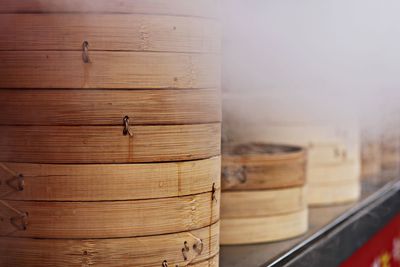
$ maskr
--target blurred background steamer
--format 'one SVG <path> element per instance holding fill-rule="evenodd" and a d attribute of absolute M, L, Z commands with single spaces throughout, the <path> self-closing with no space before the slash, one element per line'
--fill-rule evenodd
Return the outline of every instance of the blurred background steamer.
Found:
<path fill-rule="evenodd" d="M 227 91 L 223 95 L 223 135 L 227 143 L 257 142 L 298 145 L 306 148 L 308 153 L 307 168 L 308 200 L 309 204 L 332 204 L 356 200 L 359 196 L 360 192 L 359 178 L 360 174 L 360 142 L 358 121 L 347 118 L 347 123 L 326 120 L 322 122 L 314 118 L 312 114 L 308 115 L 305 110 L 300 108 L 304 103 L 293 104 L 293 109 L 287 103 L 275 102 L 265 94 L 251 95 Z"/>
<path fill-rule="evenodd" d="M 230 146 L 225 144 L 223 148 L 222 165 L 221 225 L 221 245 L 250 244 L 282 240 L 295 237 L 306 232 L 308 228 L 308 211 L 305 186 L 306 176 L 306 151 L 300 147 L 280 145 L 274 145 L 253 142 Z"/>

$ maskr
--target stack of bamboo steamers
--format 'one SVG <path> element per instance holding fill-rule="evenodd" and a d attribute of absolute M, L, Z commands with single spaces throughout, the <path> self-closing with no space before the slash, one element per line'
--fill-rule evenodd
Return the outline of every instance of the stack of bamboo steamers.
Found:
<path fill-rule="evenodd" d="M 307 114 L 296 113 L 290 110 L 284 110 L 280 111 L 275 108 L 274 103 L 268 102 L 269 98 L 264 96 L 249 96 L 227 93 L 223 100 L 224 134 L 230 143 L 262 142 L 276 144 L 287 144 L 307 148 L 307 185 L 308 189 L 307 200 L 310 205 L 329 205 L 348 202 L 357 200 L 360 195 L 360 170 L 361 166 L 360 151 L 360 132 L 357 119 L 347 118 L 343 119 L 341 125 L 334 119 L 323 122 Z M 276 116 L 275 121 L 268 116 Z M 251 118 L 246 117 L 246 114 L 251 114 Z M 257 113 L 260 108 L 262 112 Z"/>
<path fill-rule="evenodd" d="M 341 126 L 325 124 L 306 125 L 275 125 L 271 124 L 264 134 L 271 142 L 282 142 L 299 145 L 307 148 L 308 154 L 307 174 L 308 194 L 307 198 L 310 205 L 328 205 L 354 201 L 360 196 L 360 140 L 358 127 L 353 124 L 346 125 L 344 122 Z"/>
<path fill-rule="evenodd" d="M 271 145 L 260 143 L 250 143 L 230 146 L 224 146 L 222 165 L 222 184 L 221 227 L 221 243 L 226 245 L 256 243 L 274 241 L 293 237 L 304 233 L 308 228 L 307 205 L 305 192 L 306 166 L 306 154 L 304 149 L 295 146 Z"/>
<path fill-rule="evenodd" d="M 219 97 L 220 77 L 220 36 L 214 0 L 97 0 L 31 0 L 21 1 L 5 0 L 0 7 L 0 255 L 0 266 L 218 266 L 220 182 L 220 123 L 221 117 Z"/>

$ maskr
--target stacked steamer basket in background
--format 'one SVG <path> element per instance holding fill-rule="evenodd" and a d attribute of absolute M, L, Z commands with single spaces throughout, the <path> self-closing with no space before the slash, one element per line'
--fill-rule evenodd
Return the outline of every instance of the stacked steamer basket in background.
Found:
<path fill-rule="evenodd" d="M 257 96 L 253 97 L 237 94 L 225 93 L 223 101 L 224 138 L 229 142 L 239 143 L 248 142 L 256 142 L 285 144 L 301 146 L 307 148 L 307 166 L 308 204 L 315 205 L 333 204 L 357 200 L 360 194 L 360 156 L 358 123 L 353 121 L 339 125 L 332 123 L 312 123 L 307 120 L 307 114 L 302 116 L 290 110 L 284 110 L 272 112 L 274 104 L 268 101 L 268 97 Z M 270 117 L 275 116 L 275 121 Z M 264 110 L 262 113 L 257 110 Z"/>
<path fill-rule="evenodd" d="M 216 4 L 215 0 L 176 0 L 108 1 L 71 0 L 3 1 L 0 7 L 0 191 L 0 266 L 218 266 L 219 236 L 220 144 L 219 59 L 220 47 L 219 25 L 215 19 Z"/>
<path fill-rule="evenodd" d="M 399 113 L 397 109 L 392 109 L 389 111 L 386 110 L 382 116 L 382 120 L 381 153 L 381 164 L 382 174 L 385 178 L 396 177 L 400 172 L 400 128 Z"/>
<path fill-rule="evenodd" d="M 361 175 L 362 179 L 371 178 L 375 180 L 379 180 L 382 168 L 381 163 L 382 156 L 381 149 L 381 129 L 375 125 L 370 125 L 373 127 L 363 127 L 361 133 Z"/>
<path fill-rule="evenodd" d="M 289 146 L 273 145 L 268 145 L 260 143 L 249 143 L 241 145 L 235 145 L 223 148 L 222 171 L 221 231 L 221 243 L 226 245 L 255 243 L 281 240 L 299 235 L 308 230 L 307 205 L 305 191 L 306 152 L 301 148 Z"/>

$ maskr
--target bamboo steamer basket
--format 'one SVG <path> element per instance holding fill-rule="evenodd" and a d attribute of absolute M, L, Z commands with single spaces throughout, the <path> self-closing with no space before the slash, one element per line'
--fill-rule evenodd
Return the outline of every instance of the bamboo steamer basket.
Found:
<path fill-rule="evenodd" d="M 171 266 L 194 266 L 199 267 L 210 266 L 218 266 L 219 236 L 219 223 L 196 230 L 185 232 L 155 236 L 107 239 L 38 239 L 5 237 L 7 238 L 0 238 L 0 266 L 30 266 L 34 267 L 51 266 L 80 266 L 93 264 L 97 266 L 116 266 L 120 267 L 131 266 L 161 266 L 165 260 Z M 185 255 L 188 260 L 184 260 L 181 249 L 191 248 Z M 196 249 L 192 249 L 194 245 Z M 197 253 L 201 251 L 200 255 Z"/>
<path fill-rule="evenodd" d="M 213 191 L 212 187 L 220 189 L 220 157 L 214 157 L 208 159 L 193 161 L 158 163 L 130 164 L 42 164 L 20 163 L 0 163 L 0 195 L 2 200 L 47 201 L 90 201 L 135 200 L 168 198 L 194 195 Z M 22 185 L 24 190 L 18 190 Z"/>
<path fill-rule="evenodd" d="M 338 204 L 347 202 L 358 199 L 361 193 L 360 177 L 361 171 L 360 164 L 357 162 L 349 160 L 341 163 L 319 164 L 308 168 L 308 202 L 313 205 Z"/>
<path fill-rule="evenodd" d="M 271 123 L 267 122 L 260 125 L 253 125 L 248 122 L 235 122 L 235 127 L 233 127 L 233 121 L 232 124 L 225 124 L 227 133 L 223 133 L 229 136 L 232 142 L 262 142 L 285 143 L 307 147 L 309 161 L 313 164 L 315 163 L 340 162 L 344 160 L 359 160 L 360 156 L 359 132 L 357 126 L 345 125 L 341 127 L 333 125 L 324 125 L 301 123 Z M 234 129 L 246 129 L 246 131 L 233 130 Z"/>
<path fill-rule="evenodd" d="M 308 152 L 307 173 L 307 177 L 310 205 L 327 205 L 353 201 L 357 200 L 360 195 L 360 187 L 359 182 L 361 165 L 359 132 L 357 127 L 345 124 L 340 127 L 325 125 L 302 125 L 298 123 L 288 124 L 283 123 L 279 124 L 251 125 L 245 122 L 238 122 L 239 125 L 232 127 L 225 125 L 224 135 L 229 135 L 232 142 L 247 142 L 252 141 L 276 143 L 284 143 L 306 147 Z M 322 189 L 316 184 L 323 184 L 327 181 L 330 186 L 330 190 L 323 189 L 323 193 L 314 192 Z M 343 189 L 343 180 L 348 181 L 348 187 L 337 196 L 337 191 Z M 234 129 L 247 129 L 246 133 Z"/>
<path fill-rule="evenodd" d="M 214 20 L 191 17 L 164 16 L 149 14 L 119 14 L 65 13 L 73 3 L 63 1 L 40 3 L 52 13 L 1 14 L 1 31 L 0 57 L 2 61 L 0 68 L 1 79 L 0 88 L 100 88 L 139 89 L 148 88 L 152 89 L 175 88 L 219 88 L 220 81 L 219 58 L 216 53 L 220 51 L 219 24 Z M 19 7 L 11 1 L 6 1 L 2 7 L 6 13 L 7 9 L 24 12 L 42 12 L 35 1 L 23 1 L 26 7 Z M 129 5 L 140 6 L 138 1 L 124 1 L 119 3 L 119 8 Z M 160 6 L 163 0 L 142 4 L 151 11 L 151 6 Z M 79 1 L 78 8 L 89 5 L 87 12 L 95 5 Z M 182 5 L 190 9 L 203 4 L 199 2 L 190 7 L 187 3 Z M 117 5 L 113 0 L 103 5 Z M 205 1 L 204 6 L 208 5 L 216 1 Z M 176 6 L 184 1 L 177 1 Z M 163 4 L 173 6 L 174 3 Z"/>
<path fill-rule="evenodd" d="M 121 0 L 117 1 L 101 0 L 97 0 L 95 4 L 90 0 L 71 0 L 67 1 L 63 0 L 23 0 L 19 1 L 7 0 L 3 0 L 0 9 L 0 13 L 121 13 L 154 14 L 175 15 L 182 16 L 195 17 L 218 18 L 218 0 L 171 0 L 167 1 L 161 0 Z"/>
<path fill-rule="evenodd" d="M 292 146 L 268 145 L 261 143 L 250 143 L 238 145 L 231 145 L 224 149 L 222 165 L 222 186 L 223 190 L 221 198 L 221 244 L 228 245 L 257 243 L 275 241 L 297 236 L 307 231 L 308 225 L 307 205 L 305 187 L 306 165 L 306 153 L 302 148 Z"/>
<path fill-rule="evenodd" d="M 166 53 L 150 52 L 124 52 L 88 51 L 89 59 L 91 64 L 83 64 L 81 51 L 1 51 L 0 54 L 2 61 L 0 68 L 1 77 L 0 88 L 27 88 L 31 89 L 40 88 L 70 88 L 75 89 L 79 88 L 140 89 L 146 88 L 153 89 L 176 88 L 180 89 L 195 88 L 215 88 L 219 86 L 219 60 L 215 55 L 207 54 Z M 137 75 L 128 75 L 133 72 Z"/>
<path fill-rule="evenodd" d="M 162 199 L 126 201 L 80 202 L 53 202 L 31 201 L 9 201 L 1 200 L 1 214 L 4 219 L 1 223 L 0 236 L 7 236 L 41 238 L 95 238 L 128 237 L 155 235 L 187 231 L 207 226 L 218 221 L 219 217 L 219 205 L 215 199 L 219 199 L 219 194 L 209 192 L 190 196 Z M 30 220 L 25 223 L 25 219 Z"/>
<path fill-rule="evenodd" d="M 231 144 L 229 148 L 224 148 L 224 155 L 222 161 L 222 190 L 248 190 L 271 189 L 275 189 L 300 186 L 304 185 L 306 177 L 305 173 L 306 163 L 306 154 L 304 150 L 296 147 L 285 147 L 272 145 L 268 146 L 262 143 L 253 143 L 246 146 L 240 145 L 236 146 Z"/>
<path fill-rule="evenodd" d="M 183 90 L 179 91 L 171 89 L 159 90 L 69 90 L 63 89 L 57 90 L 39 89 L 37 90 L 23 90 L 16 92 L 12 90 L 0 90 L 0 125 L 35 125 L 58 126 L 62 125 L 69 126 L 123 126 L 123 116 L 131 117 L 130 124 L 139 126 L 151 125 L 197 124 L 221 121 L 221 114 L 220 93 L 218 89 L 191 90 Z"/>
<path fill-rule="evenodd" d="M 4 137 L 0 140 L 0 161 L 9 162 L 52 163 L 124 163 L 178 161 L 202 159 L 220 155 L 220 140 L 215 137 L 220 136 L 220 123 L 210 123 L 210 124 L 174 125 L 125 126 L 23 126 L 0 126 L 0 131 Z M 132 136 L 123 133 L 131 132 Z"/>
<path fill-rule="evenodd" d="M 0 8 L 0 109 L 0 261 L 1 266 L 197 266 L 218 266 L 220 179 L 220 124 L 221 120 L 219 55 L 220 51 L 220 28 L 217 19 L 217 1 L 178 0 L 114 1 L 45 1 L 25 0 L 19 2 L 5 1 Z"/>
<path fill-rule="evenodd" d="M 276 241 L 287 239 L 298 236 L 306 232 L 308 228 L 308 212 L 305 208 L 305 210 L 287 214 L 283 214 L 272 216 L 247 218 L 221 219 L 221 245 L 227 245 L 251 244 Z"/>
<path fill-rule="evenodd" d="M 82 47 L 82 40 L 86 40 L 89 44 L 90 51 L 135 51 L 197 53 L 218 53 L 220 49 L 220 29 L 218 21 L 200 18 L 171 16 L 149 14 L 145 15 L 137 14 L 87 14 L 67 13 L 47 14 L 39 13 L 31 14 L 2 14 L 0 18 L 1 31 L 0 37 L 6 39 L 0 43 L 0 50 L 75 50 L 79 51 Z M 82 6 L 83 1 L 79 1 L 78 7 Z M 98 0 L 95 5 L 101 5 Z"/>
<path fill-rule="evenodd" d="M 307 204 L 306 200 L 305 187 L 291 187 L 291 188 L 264 190 L 233 191 L 225 191 L 222 195 L 222 200 L 221 215 L 224 219 L 235 218 L 264 217 L 284 213 L 291 213 L 305 209 Z"/>

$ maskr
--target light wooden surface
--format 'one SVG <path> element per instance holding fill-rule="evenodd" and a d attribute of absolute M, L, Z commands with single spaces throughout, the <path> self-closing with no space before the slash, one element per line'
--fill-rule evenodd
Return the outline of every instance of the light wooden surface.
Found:
<path fill-rule="evenodd" d="M 197 18 L 178 17 L 154 15 L 126 14 L 0 14 L 0 50 L 73 50 L 82 51 L 82 45 L 84 41 L 88 42 L 90 51 L 100 50 L 135 51 L 179 52 L 220 53 L 220 29 L 217 21 Z"/>
<path fill-rule="evenodd" d="M 157 14 L 180 15 L 184 16 L 217 17 L 219 4 L 219 0 L 96 0 L 95 5 L 92 0 L 20 0 L 16 1 L 12 0 L 3 0 L 0 6 L 0 13 L 134 13 Z"/>
<path fill-rule="evenodd" d="M 221 122 L 221 114 L 220 93 L 218 89 L 191 90 L 112 90 L 47 90 L 37 89 L 35 90 L 0 90 L 0 125 L 121 125 L 125 116 L 130 116 L 130 124 L 136 125 L 187 124 L 217 122 Z"/>
<path fill-rule="evenodd" d="M 221 233 L 220 238 L 221 244 L 226 245 L 244 244 L 259 243 L 275 241 L 289 238 L 297 236 L 307 231 L 308 227 L 308 214 L 306 209 L 298 212 L 266 217 L 245 218 L 225 219 L 221 220 Z"/>
<path fill-rule="evenodd" d="M 122 267 L 129 267 L 134 266 L 147 267 L 162 266 L 162 263 L 165 259 L 171 267 L 177 265 L 181 266 L 214 267 L 218 267 L 219 235 L 219 223 L 216 223 L 211 226 L 192 231 L 173 234 L 154 236 L 131 238 L 74 240 L 72 239 L 42 239 L 14 238 L 0 237 L 0 266 L 19 266 L 42 267 L 62 267 L 66 266 L 77 267 L 87 266 L 91 265 L 109 267 L 109 266 Z M 187 261 L 183 260 L 182 249 L 186 240 L 190 250 L 187 254 Z M 198 243 L 201 239 L 203 244 L 203 249 L 200 255 L 193 249 L 193 245 Z"/>
<path fill-rule="evenodd" d="M 129 237 L 155 235 L 187 231 L 204 227 L 216 222 L 219 218 L 219 190 L 217 190 L 213 200 L 211 192 L 188 196 L 160 199 L 125 201 L 81 202 L 52 202 L 30 201 L 1 201 L 0 206 L 0 212 L 6 219 L 0 222 L 0 236 L 47 238 L 100 238 Z M 28 225 L 25 231 L 19 230 L 10 223 L 10 209 L 23 213 L 28 213 Z"/>
<path fill-rule="evenodd" d="M 208 260 L 195 264 L 189 264 L 188 266 L 205 267 L 219 267 L 219 255 L 217 255 L 212 258 Z"/>
<path fill-rule="evenodd" d="M 220 156 L 208 159 L 193 161 L 166 163 L 124 164 L 106 164 L 72 165 L 13 163 L 0 163 L 0 199 L 7 200 L 62 201 L 93 201 L 116 200 L 130 200 L 163 198 L 198 194 L 212 191 L 212 187 L 220 189 Z M 24 186 L 23 191 L 18 191 L 19 174 L 23 175 Z"/>
<path fill-rule="evenodd" d="M 221 197 L 221 218 L 224 220 L 230 218 L 242 218 L 263 217 L 295 212 L 306 209 L 307 206 L 306 193 L 303 187 L 294 187 L 294 188 L 267 190 L 239 191 L 229 192 L 231 191 L 222 192 Z"/>
<path fill-rule="evenodd" d="M 326 182 L 322 184 L 309 183 L 308 188 L 308 192 L 307 197 L 309 205 L 314 206 L 327 205 L 331 205 L 345 203 L 355 201 L 360 197 L 361 193 L 361 187 L 360 182 L 357 178 L 356 180 L 341 181 L 331 182 Z"/>
<path fill-rule="evenodd" d="M 305 181 L 306 161 L 306 154 L 304 150 L 295 146 L 295 150 L 290 152 L 270 154 L 266 153 L 256 154 L 247 153 L 246 155 L 242 154 L 238 155 L 228 151 L 224 152 L 222 158 L 222 190 L 255 190 L 281 188 L 304 185 Z M 238 148 L 234 144 L 231 149 Z"/>
<path fill-rule="evenodd" d="M 153 89 L 172 88 L 220 88 L 220 65 L 218 56 L 211 54 L 163 53 L 153 52 L 125 52 L 91 51 L 89 46 L 89 63 L 83 63 L 81 51 L 0 51 L 0 88 L 107 88 L 142 89 L 149 88 Z"/>
<path fill-rule="evenodd" d="M 110 163 L 155 162 L 189 160 L 209 158 L 220 154 L 220 123 L 211 124 L 181 125 L 147 126 L 130 126 L 133 136 L 123 135 L 123 126 L 4 126 L 0 126 L 1 137 L 0 142 L 0 162 L 48 163 Z"/>

